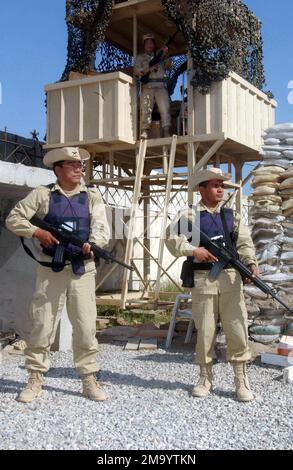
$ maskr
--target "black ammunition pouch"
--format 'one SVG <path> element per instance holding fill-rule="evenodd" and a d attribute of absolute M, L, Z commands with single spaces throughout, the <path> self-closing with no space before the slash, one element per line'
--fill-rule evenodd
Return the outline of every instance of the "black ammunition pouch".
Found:
<path fill-rule="evenodd" d="M 213 267 L 215 263 L 196 263 L 194 262 L 192 257 L 188 257 L 183 263 L 180 278 L 182 281 L 182 287 L 191 288 L 195 287 L 194 286 L 194 271 L 210 271 Z"/>
<path fill-rule="evenodd" d="M 189 288 L 193 288 L 194 286 L 194 265 L 192 257 L 191 259 L 184 260 L 182 267 L 180 278 L 182 281 L 182 287 Z"/>

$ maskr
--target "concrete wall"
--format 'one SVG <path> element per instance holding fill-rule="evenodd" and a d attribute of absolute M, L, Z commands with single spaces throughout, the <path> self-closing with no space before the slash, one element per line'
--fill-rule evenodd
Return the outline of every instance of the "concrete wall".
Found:
<path fill-rule="evenodd" d="M 15 164 L 1 161 L 0 164 L 0 330 L 4 331 L 13 330 L 20 334 L 22 338 L 26 339 L 31 326 L 28 314 L 29 305 L 34 289 L 35 282 L 36 264 L 24 251 L 21 245 L 20 239 L 5 228 L 4 223 L 6 217 L 13 206 L 21 199 L 26 196 L 31 189 L 41 184 L 48 184 L 55 180 L 53 172 L 38 168 L 28 167 L 21 164 Z"/>
<path fill-rule="evenodd" d="M 0 330 L 6 331 L 13 330 L 20 334 L 22 338 L 26 338 L 31 326 L 28 316 L 28 309 L 34 288 L 36 267 L 34 261 L 26 255 L 21 245 L 19 237 L 14 235 L 3 227 L 3 220 L 15 203 L 17 199 L 2 199 L 0 207 L 1 218 L 0 235 Z"/>

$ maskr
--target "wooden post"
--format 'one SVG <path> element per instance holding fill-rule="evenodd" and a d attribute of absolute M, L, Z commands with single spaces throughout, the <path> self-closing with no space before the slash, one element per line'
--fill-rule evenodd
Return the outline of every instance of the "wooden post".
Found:
<path fill-rule="evenodd" d="M 195 124 L 194 103 L 194 90 L 192 84 L 191 86 L 191 81 L 193 69 L 193 61 L 191 57 L 190 53 L 188 53 L 188 74 L 187 78 L 188 82 L 187 92 L 188 118 L 188 136 L 192 136 L 196 134 Z"/>
<path fill-rule="evenodd" d="M 90 159 L 85 161 L 85 170 L 84 175 L 85 183 L 87 184 L 91 183 L 90 182 L 93 178 L 93 155 L 92 153 Z"/>
<path fill-rule="evenodd" d="M 137 49 L 138 29 L 137 16 L 135 13 L 133 16 L 133 59 L 136 60 L 137 54 Z"/>
<path fill-rule="evenodd" d="M 188 114 L 187 112 L 188 119 L 187 126 L 188 136 L 192 136 L 195 135 L 195 124 L 194 101 L 194 89 L 191 83 L 192 74 L 193 68 L 193 61 L 189 52 L 188 54 L 187 89 L 187 104 Z M 199 144 L 196 144 L 196 150 L 194 144 L 195 143 L 188 143 L 187 150 L 188 172 L 188 204 L 193 204 L 194 192 L 190 188 L 190 179 L 193 173 L 196 162 L 196 152 L 198 148 Z"/>
<path fill-rule="evenodd" d="M 109 168 L 110 166 L 109 170 L 111 180 L 113 177 L 114 179 L 114 153 L 115 152 L 111 151 L 109 153 Z"/>
<path fill-rule="evenodd" d="M 199 145 L 199 143 L 193 144 L 195 143 L 188 143 L 188 203 L 189 205 L 193 205 L 194 201 L 194 191 L 191 189 L 190 184 L 190 180 L 193 174 L 195 166 L 196 166 L 196 153 L 198 149 Z"/>
<path fill-rule="evenodd" d="M 151 274 L 150 267 L 150 257 L 148 251 L 152 250 L 151 249 L 150 242 L 150 235 L 149 231 L 150 223 L 150 186 L 146 185 L 144 191 L 143 209 L 144 219 L 144 225 L 143 223 L 144 231 L 144 245 L 147 249 L 147 251 L 144 247 L 144 251 L 143 258 L 144 256 L 143 267 L 143 278 L 147 285 L 147 290 L 149 289 L 150 275 Z"/>
<path fill-rule="evenodd" d="M 242 217 L 243 207 L 243 202 L 242 177 L 242 173 L 243 163 L 238 161 L 234 162 L 236 177 L 236 183 L 240 185 L 240 187 L 238 193 L 236 197 L 236 210 L 239 214 L 241 218 Z"/>
<path fill-rule="evenodd" d="M 172 188 L 173 176 L 173 172 L 175 160 L 177 140 L 177 136 L 173 134 L 170 152 L 168 173 L 165 198 L 164 207 L 162 218 L 161 233 L 159 244 L 158 257 L 158 267 L 157 274 L 156 287 L 155 300 L 159 299 L 160 286 L 161 272 L 162 272 L 161 268 L 163 261 L 164 248 L 165 242 L 167 223 L 169 206 Z"/>
<path fill-rule="evenodd" d="M 147 140 L 141 140 L 139 149 L 136 158 L 137 165 L 136 172 L 134 187 L 133 198 L 132 205 L 130 211 L 130 215 L 128 223 L 128 229 L 125 252 L 125 257 L 124 262 L 128 265 L 131 261 L 133 249 L 133 241 L 134 229 L 136 221 L 139 200 L 141 193 L 141 185 L 145 159 L 147 144 Z M 128 269 L 125 269 L 124 272 L 121 291 L 121 308 L 124 309 L 126 305 L 127 296 L 128 290 L 128 285 L 129 277 L 130 273 Z"/>
<path fill-rule="evenodd" d="M 135 64 L 138 52 L 138 25 L 137 16 L 135 13 L 133 16 L 133 60 Z M 134 107 L 135 119 L 135 126 L 136 126 L 135 131 L 136 139 L 138 134 L 138 131 L 140 135 L 140 130 L 138 127 L 138 104 L 140 99 L 139 94 L 139 86 L 135 86 L 136 102 L 136 106 Z M 141 123 L 141 118 L 140 121 Z"/>

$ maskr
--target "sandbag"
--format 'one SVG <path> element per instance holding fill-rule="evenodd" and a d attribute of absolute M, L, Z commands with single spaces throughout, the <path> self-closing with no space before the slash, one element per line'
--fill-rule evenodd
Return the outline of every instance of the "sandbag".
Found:
<path fill-rule="evenodd" d="M 289 189 L 293 188 L 293 177 L 289 177 L 291 178 L 286 178 L 285 180 L 280 183 L 279 188 L 282 192 L 283 189 Z"/>
<path fill-rule="evenodd" d="M 285 169 L 284 168 L 273 165 L 274 166 L 266 166 L 264 167 L 262 166 L 252 171 L 252 173 L 255 177 L 256 176 L 267 174 L 271 174 L 270 173 L 278 175 L 284 173 L 285 171 Z"/>
<path fill-rule="evenodd" d="M 266 238 L 260 238 L 254 240 L 254 244 L 257 250 L 264 250 L 268 245 L 270 243 L 268 239 Z M 277 235 L 272 241 L 271 239 L 271 243 L 281 243 L 282 235 Z"/>
<path fill-rule="evenodd" d="M 282 158 L 282 153 L 279 151 L 273 151 L 269 150 L 262 153 L 264 159 L 277 159 Z"/>
<path fill-rule="evenodd" d="M 283 234 L 283 231 L 281 227 L 279 230 L 273 229 L 275 228 L 267 229 L 269 228 L 263 229 L 265 228 L 260 228 L 253 231 L 252 236 L 253 239 L 269 238 L 273 240 L 277 235 L 282 234 Z"/>
<path fill-rule="evenodd" d="M 283 159 L 277 159 L 275 160 L 269 159 L 267 160 L 263 160 L 262 164 L 263 164 L 264 167 L 269 166 L 275 165 L 282 168 L 287 169 L 291 166 L 291 162 L 289 160 Z"/>
<path fill-rule="evenodd" d="M 285 252 L 293 252 L 293 243 L 284 243 L 282 247 L 283 254 Z"/>
<path fill-rule="evenodd" d="M 277 192 L 278 184 L 270 184 L 265 186 L 261 185 L 254 189 L 253 196 L 267 195 L 276 194 Z"/>
<path fill-rule="evenodd" d="M 262 146 L 261 154 L 262 152 L 262 154 L 266 152 L 272 151 L 273 152 L 282 152 L 286 150 L 290 151 L 293 150 L 293 146 L 284 144 L 279 144 L 281 145 L 276 145 L 274 146 L 270 145 L 266 145 Z"/>
<path fill-rule="evenodd" d="M 291 165 L 289 168 L 279 175 L 280 180 L 283 181 L 281 180 L 286 179 L 288 178 L 293 177 L 293 168 Z"/>
<path fill-rule="evenodd" d="M 261 201 L 266 200 L 271 202 L 272 203 L 280 204 L 281 206 L 282 201 L 282 197 L 277 195 L 261 196 L 263 195 L 257 196 L 253 195 L 249 197 L 250 200 L 257 201 Z"/>
<path fill-rule="evenodd" d="M 264 141 L 265 145 L 276 145 L 281 143 L 280 139 L 276 138 L 268 137 L 264 137 Z M 293 139 L 292 140 L 293 142 Z"/>
<path fill-rule="evenodd" d="M 281 272 L 288 273 L 293 273 L 293 264 L 289 265 L 291 264 L 285 264 L 287 265 L 283 265 L 281 268 Z M 292 291 L 293 293 L 293 290 Z"/>
<path fill-rule="evenodd" d="M 283 215 L 286 217 L 291 217 L 289 216 L 293 215 L 293 207 L 291 210 L 291 208 L 283 211 Z"/>
<path fill-rule="evenodd" d="M 283 252 L 281 255 L 280 259 L 285 262 L 288 261 L 293 261 L 293 252 Z"/>
<path fill-rule="evenodd" d="M 261 335 L 279 335 L 281 332 L 281 327 L 277 325 L 252 325 L 248 327 L 249 333 Z"/>
<path fill-rule="evenodd" d="M 283 236 L 282 238 L 282 242 L 286 244 L 293 244 L 293 237 L 291 236 Z"/>
<path fill-rule="evenodd" d="M 255 187 L 264 183 L 277 183 L 278 175 L 275 175 L 271 173 L 269 174 L 259 175 L 254 177 L 251 182 L 251 186 L 254 187 Z"/>
<path fill-rule="evenodd" d="M 264 259 L 268 259 L 276 256 L 278 260 L 279 257 L 280 245 L 276 243 L 273 243 L 264 248 L 264 250 L 257 253 L 257 257 Z"/>
<path fill-rule="evenodd" d="M 280 206 L 268 206 L 266 207 L 252 207 L 250 210 L 250 214 L 254 216 L 255 217 L 260 217 L 264 215 L 270 216 L 273 215 L 283 215 L 282 210 Z"/>
<path fill-rule="evenodd" d="M 293 230 L 285 229 L 284 230 L 284 237 L 287 237 L 292 239 L 293 241 Z"/>
<path fill-rule="evenodd" d="M 290 199 L 283 201 L 282 206 L 283 211 L 287 210 L 292 208 L 293 210 L 293 198 L 290 198 Z"/>
<path fill-rule="evenodd" d="M 292 138 L 293 132 L 289 132 L 289 131 L 287 132 L 273 132 L 269 134 L 270 136 L 270 137 L 282 140 L 286 140 L 287 139 Z"/>
<path fill-rule="evenodd" d="M 254 299 L 267 299 L 267 294 L 264 293 L 259 289 L 253 285 L 245 285 L 244 288 L 244 292 Z"/>
<path fill-rule="evenodd" d="M 288 221 L 284 221 L 283 226 L 285 229 L 293 230 L 293 222 Z"/>
<path fill-rule="evenodd" d="M 292 131 L 293 133 L 293 123 L 279 123 L 281 124 L 277 124 L 265 130 L 266 135 L 269 134 L 280 132 L 288 132 Z"/>
<path fill-rule="evenodd" d="M 285 150 L 282 152 L 282 156 L 283 155 L 287 158 L 291 160 L 293 160 L 293 150 Z"/>
<path fill-rule="evenodd" d="M 275 266 L 267 264 L 260 264 L 259 267 L 259 271 L 261 275 L 272 274 L 276 273 L 278 269 L 278 266 Z"/>
<path fill-rule="evenodd" d="M 279 193 L 282 198 L 291 197 L 293 196 L 293 188 L 289 189 L 286 189 L 282 191 L 279 192 Z"/>
<path fill-rule="evenodd" d="M 289 145 L 292 145 L 293 147 L 293 137 L 291 138 L 289 138 L 285 139 L 285 143 Z M 278 140 L 277 138 L 276 140 Z"/>
<path fill-rule="evenodd" d="M 259 222 L 265 225 L 267 224 L 274 223 L 280 223 L 284 221 L 285 221 L 285 217 L 281 216 L 272 216 L 272 217 L 265 214 L 259 218 L 255 218 L 253 217 L 251 218 L 252 224 L 257 224 L 255 223 Z"/>
<path fill-rule="evenodd" d="M 265 282 L 267 282 L 275 284 L 283 282 L 292 282 L 293 280 L 293 274 L 285 273 L 277 273 L 270 275 L 262 276 L 262 280 Z M 293 253 L 292 256 L 293 258 Z"/>

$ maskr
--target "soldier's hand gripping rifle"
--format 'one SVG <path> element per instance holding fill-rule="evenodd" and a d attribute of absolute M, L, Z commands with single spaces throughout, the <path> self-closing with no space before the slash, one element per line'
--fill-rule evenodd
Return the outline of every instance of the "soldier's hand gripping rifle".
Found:
<path fill-rule="evenodd" d="M 170 37 L 168 39 L 164 45 L 158 52 L 151 60 L 149 63 L 149 67 L 150 69 L 153 67 L 157 65 L 164 59 L 165 53 L 164 48 L 168 48 L 173 41 L 175 37 L 178 34 L 179 30 L 178 28 L 175 33 Z M 143 86 L 144 85 L 148 83 L 150 79 L 150 76 L 151 70 L 150 70 L 140 78 L 140 81 Z"/>
<path fill-rule="evenodd" d="M 274 289 L 270 288 L 267 284 L 258 277 L 252 275 L 250 269 L 239 260 L 234 250 L 230 248 L 226 245 L 222 236 L 216 237 L 212 239 L 203 232 L 199 230 L 200 234 L 201 245 L 205 248 L 219 260 L 214 263 L 210 271 L 208 278 L 212 281 L 218 278 L 222 270 L 228 267 L 231 267 L 236 269 L 244 279 L 250 279 L 253 284 L 266 294 L 270 296 L 278 302 L 289 311 L 292 316 L 293 310 L 279 298 Z M 185 268 L 186 275 L 190 281 L 191 270 L 192 270 L 192 281 L 193 279 L 193 267 L 192 269 L 193 262 L 187 261 Z"/>
<path fill-rule="evenodd" d="M 115 258 L 110 252 L 99 247 L 95 243 L 84 240 L 79 237 L 72 231 L 70 227 L 66 227 L 66 224 L 58 225 L 53 225 L 48 223 L 43 220 L 38 218 L 37 216 L 33 216 L 30 220 L 31 223 L 36 226 L 51 233 L 62 245 L 67 246 L 69 243 L 78 247 L 82 248 L 83 244 L 87 243 L 91 246 L 91 250 L 97 258 L 102 258 L 106 260 L 106 261 L 115 262 L 124 267 L 132 271 L 134 268 Z"/>

